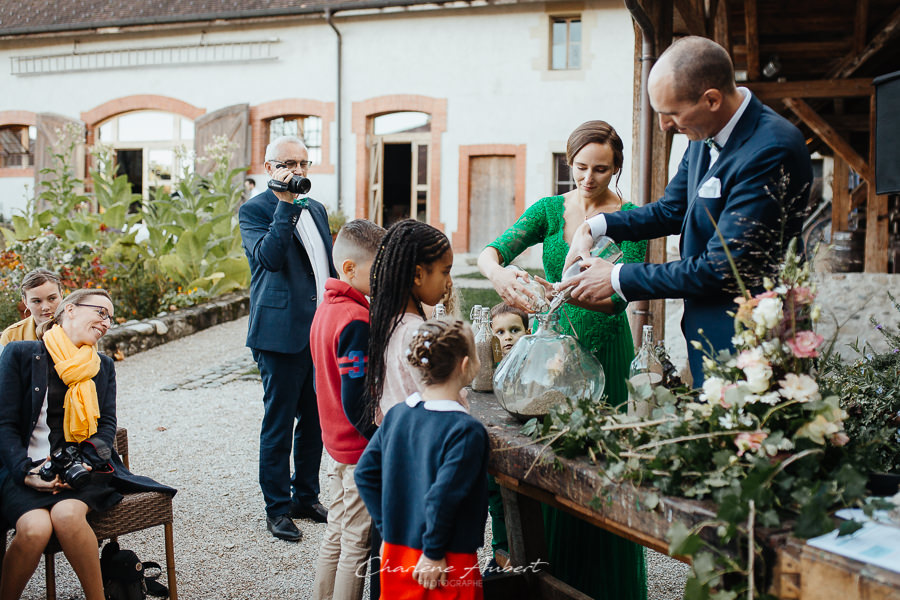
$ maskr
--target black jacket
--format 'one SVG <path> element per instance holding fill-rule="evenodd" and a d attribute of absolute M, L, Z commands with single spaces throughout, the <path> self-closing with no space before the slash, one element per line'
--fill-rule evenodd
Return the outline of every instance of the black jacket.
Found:
<path fill-rule="evenodd" d="M 20 341 L 6 345 L 0 357 L 0 483 L 8 475 L 21 484 L 34 465 L 27 455 L 29 443 L 41 409 L 48 386 L 49 371 L 52 361 L 42 341 Z M 95 473 L 109 473 L 112 486 L 121 492 L 154 491 L 175 494 L 176 490 L 146 477 L 135 475 L 126 469 L 116 452 L 109 452 L 113 447 L 117 427 L 116 414 L 116 377 L 113 359 L 100 353 L 101 364 L 99 372 L 93 379 L 97 391 L 100 414 L 96 434 L 81 443 L 81 451 L 92 465 Z"/>

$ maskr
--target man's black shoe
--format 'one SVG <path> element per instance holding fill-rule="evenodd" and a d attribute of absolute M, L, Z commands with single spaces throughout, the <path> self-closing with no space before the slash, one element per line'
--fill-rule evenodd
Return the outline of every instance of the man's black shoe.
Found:
<path fill-rule="evenodd" d="M 305 519 L 309 519 L 319 523 L 326 523 L 327 519 L 328 511 L 321 503 L 317 502 L 313 504 L 304 506 L 297 503 L 292 503 L 290 516 L 294 518 Z"/>
<path fill-rule="evenodd" d="M 267 525 L 267 529 L 271 532 L 274 537 L 291 542 L 299 542 L 302 536 L 300 531 L 293 522 L 288 514 L 283 514 L 278 516 L 266 518 Z"/>

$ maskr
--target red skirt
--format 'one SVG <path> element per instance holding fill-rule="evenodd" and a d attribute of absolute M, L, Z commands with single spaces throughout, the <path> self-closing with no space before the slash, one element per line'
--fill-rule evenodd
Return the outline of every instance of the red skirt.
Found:
<path fill-rule="evenodd" d="M 422 554 L 421 550 L 414 549 L 403 546 L 384 543 L 380 576 L 382 600 L 483 600 L 483 584 L 476 553 L 449 553 L 445 555 L 448 567 L 447 582 L 433 590 L 425 589 L 413 579 L 414 568 Z"/>

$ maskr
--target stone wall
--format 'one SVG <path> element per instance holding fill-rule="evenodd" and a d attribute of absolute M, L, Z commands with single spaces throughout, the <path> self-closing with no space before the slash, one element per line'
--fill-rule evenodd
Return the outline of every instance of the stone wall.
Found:
<path fill-rule="evenodd" d="M 130 321 L 113 328 L 100 340 L 99 347 L 101 351 L 117 360 L 121 360 L 134 354 L 179 338 L 187 336 L 204 329 L 245 316 L 249 313 L 249 291 L 245 291 L 223 295 L 207 303 L 161 315 L 156 318 L 140 321 Z"/>

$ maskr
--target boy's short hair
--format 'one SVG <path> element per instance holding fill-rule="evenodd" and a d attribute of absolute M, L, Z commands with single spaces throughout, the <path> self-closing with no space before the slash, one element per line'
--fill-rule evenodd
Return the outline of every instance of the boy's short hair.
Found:
<path fill-rule="evenodd" d="M 378 251 L 386 232 L 384 228 L 368 220 L 362 219 L 358 219 L 347 222 L 338 233 L 333 246 L 333 257 L 336 268 L 340 271 L 340 264 L 345 260 L 350 259 L 357 263 L 361 263 L 373 260 Z"/>
<path fill-rule="evenodd" d="M 492 319 L 503 314 L 513 314 L 520 317 L 524 328 L 528 329 L 529 318 L 528 313 L 518 308 L 512 306 L 504 302 L 502 302 L 492 307 L 491 312 L 491 317 Z"/>
<path fill-rule="evenodd" d="M 35 288 L 49 282 L 53 282 L 62 293 L 62 286 L 60 278 L 58 274 L 44 268 L 36 268 L 25 275 L 20 286 L 22 297 L 24 299 L 27 291 Z"/>

